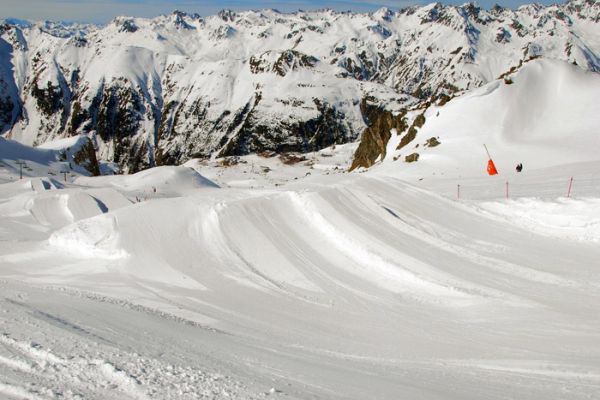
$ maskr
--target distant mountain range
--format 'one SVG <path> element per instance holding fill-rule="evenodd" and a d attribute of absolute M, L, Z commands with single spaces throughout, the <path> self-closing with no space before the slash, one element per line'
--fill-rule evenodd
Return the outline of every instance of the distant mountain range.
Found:
<path fill-rule="evenodd" d="M 393 11 L 386 8 L 366 14 L 327 10 L 286 14 L 271 10 L 241 12 L 223 11 L 207 18 L 178 12 L 152 19 L 118 17 L 105 26 L 7 20 L 0 25 L 0 134 L 30 145 L 85 133 L 94 141 L 99 159 L 117 162 L 125 172 L 134 172 L 154 165 L 179 164 L 193 157 L 229 156 L 258 152 L 311 151 L 335 144 L 355 141 L 380 113 L 397 112 L 410 105 L 444 94 L 449 96 L 478 87 L 538 56 L 566 60 L 588 70 L 600 72 L 600 3 L 593 0 L 576 0 L 553 6 L 527 5 L 514 10 L 498 7 L 486 11 L 470 3 L 459 7 L 436 4 Z"/>

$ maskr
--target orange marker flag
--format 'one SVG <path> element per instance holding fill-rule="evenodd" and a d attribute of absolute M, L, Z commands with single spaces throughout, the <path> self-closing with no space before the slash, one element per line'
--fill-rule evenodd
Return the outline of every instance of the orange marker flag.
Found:
<path fill-rule="evenodd" d="M 487 171 L 489 175 L 494 175 L 498 174 L 497 170 L 492 160 L 490 159 L 489 159 L 487 167 Z"/>
<path fill-rule="evenodd" d="M 487 171 L 490 176 L 499 174 L 492 160 L 486 145 L 484 143 L 484 147 L 488 156 L 489 161 L 488 162 L 487 167 Z"/>

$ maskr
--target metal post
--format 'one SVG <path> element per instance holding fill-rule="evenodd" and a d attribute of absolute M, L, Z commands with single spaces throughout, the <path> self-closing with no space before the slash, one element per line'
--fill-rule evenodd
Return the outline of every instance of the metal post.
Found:
<path fill-rule="evenodd" d="M 488 156 L 488 159 L 491 159 L 491 157 L 486 145 L 484 143 L 484 147 Z"/>
<path fill-rule="evenodd" d="M 460 184 L 458 184 L 457 187 L 457 199 L 460 199 Z"/>
<path fill-rule="evenodd" d="M 509 197 L 509 183 L 507 180 L 506 185 L 506 199 L 510 198 Z"/>
<path fill-rule="evenodd" d="M 17 163 L 16 164 L 20 166 L 20 179 L 23 179 L 23 166 L 26 165 L 25 161 L 19 160 L 15 162 Z"/>
<path fill-rule="evenodd" d="M 70 171 L 63 171 L 65 170 L 59 172 L 62 173 L 64 176 L 64 182 L 67 182 L 67 178 L 66 177 L 69 172 Z"/>
<path fill-rule="evenodd" d="M 573 177 L 571 177 L 569 183 L 568 191 L 567 195 L 568 199 L 570 197 L 571 189 L 572 189 Z"/>

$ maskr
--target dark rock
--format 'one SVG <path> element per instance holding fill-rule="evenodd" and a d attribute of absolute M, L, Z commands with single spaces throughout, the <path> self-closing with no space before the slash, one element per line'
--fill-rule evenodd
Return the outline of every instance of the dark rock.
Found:
<path fill-rule="evenodd" d="M 377 110 L 369 109 L 367 118 L 372 124 L 363 132 L 360 143 L 354 155 L 353 161 L 350 170 L 351 171 L 359 167 L 370 168 L 379 157 L 383 160 L 386 155 L 386 150 L 387 144 L 391 136 L 391 130 L 396 129 L 398 135 L 405 130 L 407 126 L 405 115 L 405 111 L 395 116 L 389 111 L 379 109 Z"/>
<path fill-rule="evenodd" d="M 83 167 L 93 176 L 100 176 L 100 167 L 96 155 L 96 150 L 92 141 L 88 138 L 86 142 L 73 156 L 73 161 L 77 164 Z"/>
<path fill-rule="evenodd" d="M 417 153 L 413 153 L 405 157 L 405 162 L 409 163 L 418 161 L 419 157 L 419 154 Z"/>
<path fill-rule="evenodd" d="M 426 141 L 425 146 L 428 147 L 435 147 L 441 144 L 437 138 L 436 137 L 432 137 Z"/>

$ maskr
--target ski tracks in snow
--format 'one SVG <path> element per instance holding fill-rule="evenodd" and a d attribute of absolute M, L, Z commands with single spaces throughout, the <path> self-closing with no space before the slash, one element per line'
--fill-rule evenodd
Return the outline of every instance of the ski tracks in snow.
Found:
<path fill-rule="evenodd" d="M 69 399 L 83 398 L 83 394 L 93 392 L 119 393 L 119 398 L 141 400 L 148 399 L 138 379 L 111 363 L 101 359 L 92 359 L 80 356 L 62 357 L 34 342 L 29 342 L 15 339 L 10 334 L 1 334 L 0 343 L 12 357 L 0 356 L 0 364 L 20 374 L 29 375 L 27 382 L 38 382 L 25 389 L 11 384 L 3 384 L 0 388 L 0 392 L 9 395 L 28 398 L 51 398 L 60 397 Z M 56 384 L 70 388 L 56 388 Z"/>
<path fill-rule="evenodd" d="M 3 284 L 3 292 L 9 292 L 9 297 L 0 298 L 0 398 L 37 400 L 62 399 L 117 399 L 122 400 L 224 398 L 250 399 L 255 397 L 245 394 L 245 387 L 234 379 L 221 373 L 202 370 L 193 365 L 173 363 L 148 350 L 153 344 L 133 340 L 135 344 L 119 343 L 109 339 L 114 333 L 112 328 L 99 325 L 95 328 L 89 327 L 77 317 L 67 315 L 53 315 L 54 311 L 37 309 L 36 303 L 40 294 L 52 298 L 65 295 L 51 291 L 22 287 L 16 294 L 11 285 Z M 95 308 L 86 312 L 93 314 L 98 310 L 112 310 L 115 305 L 81 298 Z M 125 310 L 133 318 L 160 318 L 143 310 Z M 28 299 L 27 292 L 33 293 L 34 301 Z M 144 336 L 151 342 L 152 337 Z"/>

